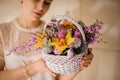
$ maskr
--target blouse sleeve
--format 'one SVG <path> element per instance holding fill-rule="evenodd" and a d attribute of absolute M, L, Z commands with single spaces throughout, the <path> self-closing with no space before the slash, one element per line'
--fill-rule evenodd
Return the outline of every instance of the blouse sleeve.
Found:
<path fill-rule="evenodd" d="M 2 36 L 1 35 L 2 35 L 1 30 L 1 25 L 0 23 L 0 59 L 4 59 L 4 52 L 2 40 Z"/>

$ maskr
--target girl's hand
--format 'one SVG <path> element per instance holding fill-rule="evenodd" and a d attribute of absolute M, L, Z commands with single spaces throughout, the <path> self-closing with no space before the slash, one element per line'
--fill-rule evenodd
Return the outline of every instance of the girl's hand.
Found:
<path fill-rule="evenodd" d="M 80 63 L 80 65 L 82 68 L 87 67 L 90 65 L 94 57 L 93 53 L 92 52 L 92 48 L 88 48 L 88 55 L 86 55 Z"/>
<path fill-rule="evenodd" d="M 47 66 L 44 60 L 42 59 L 39 60 L 33 63 L 29 66 L 28 65 L 29 70 L 29 74 L 30 73 L 36 72 L 34 73 L 43 72 L 47 72 L 53 76 L 56 77 L 57 74 L 51 71 Z M 32 71 L 33 69 L 35 71 Z M 30 70 L 31 68 L 32 70 Z"/>

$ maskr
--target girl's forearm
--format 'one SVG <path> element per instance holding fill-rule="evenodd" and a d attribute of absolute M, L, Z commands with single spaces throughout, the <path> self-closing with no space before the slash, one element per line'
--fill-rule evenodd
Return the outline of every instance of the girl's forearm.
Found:
<path fill-rule="evenodd" d="M 35 67 L 31 64 L 32 65 L 29 65 L 15 69 L 12 70 L 0 71 L 0 80 L 24 80 L 28 79 L 28 78 L 36 73 L 36 71 L 32 68 Z"/>

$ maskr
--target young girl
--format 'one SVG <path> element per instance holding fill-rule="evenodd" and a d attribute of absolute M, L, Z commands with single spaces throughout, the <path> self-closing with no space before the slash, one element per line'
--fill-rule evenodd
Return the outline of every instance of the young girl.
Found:
<path fill-rule="evenodd" d="M 71 80 L 76 76 L 78 72 L 71 74 L 67 75 L 63 75 L 57 74 L 48 69 L 47 66 L 42 58 L 41 54 L 41 50 L 35 50 L 35 46 L 32 46 L 32 47 L 31 51 L 26 52 L 25 50 L 15 51 L 10 53 L 10 51 L 14 48 L 19 45 L 25 44 L 27 42 L 33 43 L 30 41 L 31 35 L 30 37 L 30 33 L 34 33 L 38 31 L 42 31 L 43 29 L 44 23 L 45 25 L 44 21 L 40 20 L 40 19 L 48 10 L 53 0 L 20 0 L 22 11 L 21 15 L 9 23 L 4 23 L 0 25 L 0 80 L 54 80 L 52 79 L 61 80 Z M 93 58 L 93 54 L 91 53 L 91 49 L 89 49 L 89 50 L 91 54 L 85 57 L 81 63 L 80 64 L 81 66 L 86 67 L 90 64 Z"/>

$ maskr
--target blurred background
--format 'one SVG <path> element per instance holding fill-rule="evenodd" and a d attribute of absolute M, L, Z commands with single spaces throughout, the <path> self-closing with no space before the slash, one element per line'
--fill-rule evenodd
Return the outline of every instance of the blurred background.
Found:
<path fill-rule="evenodd" d="M 102 30 L 103 37 L 102 37 L 105 42 L 106 40 L 106 43 L 103 43 L 92 45 L 94 55 L 94 59 L 91 65 L 87 68 L 86 68 L 78 74 L 74 80 L 120 80 L 120 40 L 119 42 L 120 38 L 120 0 L 54 0 L 54 2 L 52 4 L 50 9 L 46 15 L 46 16 L 43 17 L 44 20 L 47 20 L 51 15 L 60 14 L 65 14 L 66 11 L 70 11 L 70 15 L 72 15 L 72 17 L 81 19 L 85 24 L 89 25 L 93 23 L 96 19 L 101 20 L 104 24 L 104 26 Z M 21 13 L 20 8 L 19 0 L 0 0 L 0 23 L 7 22 L 11 21 L 12 20 Z"/>

